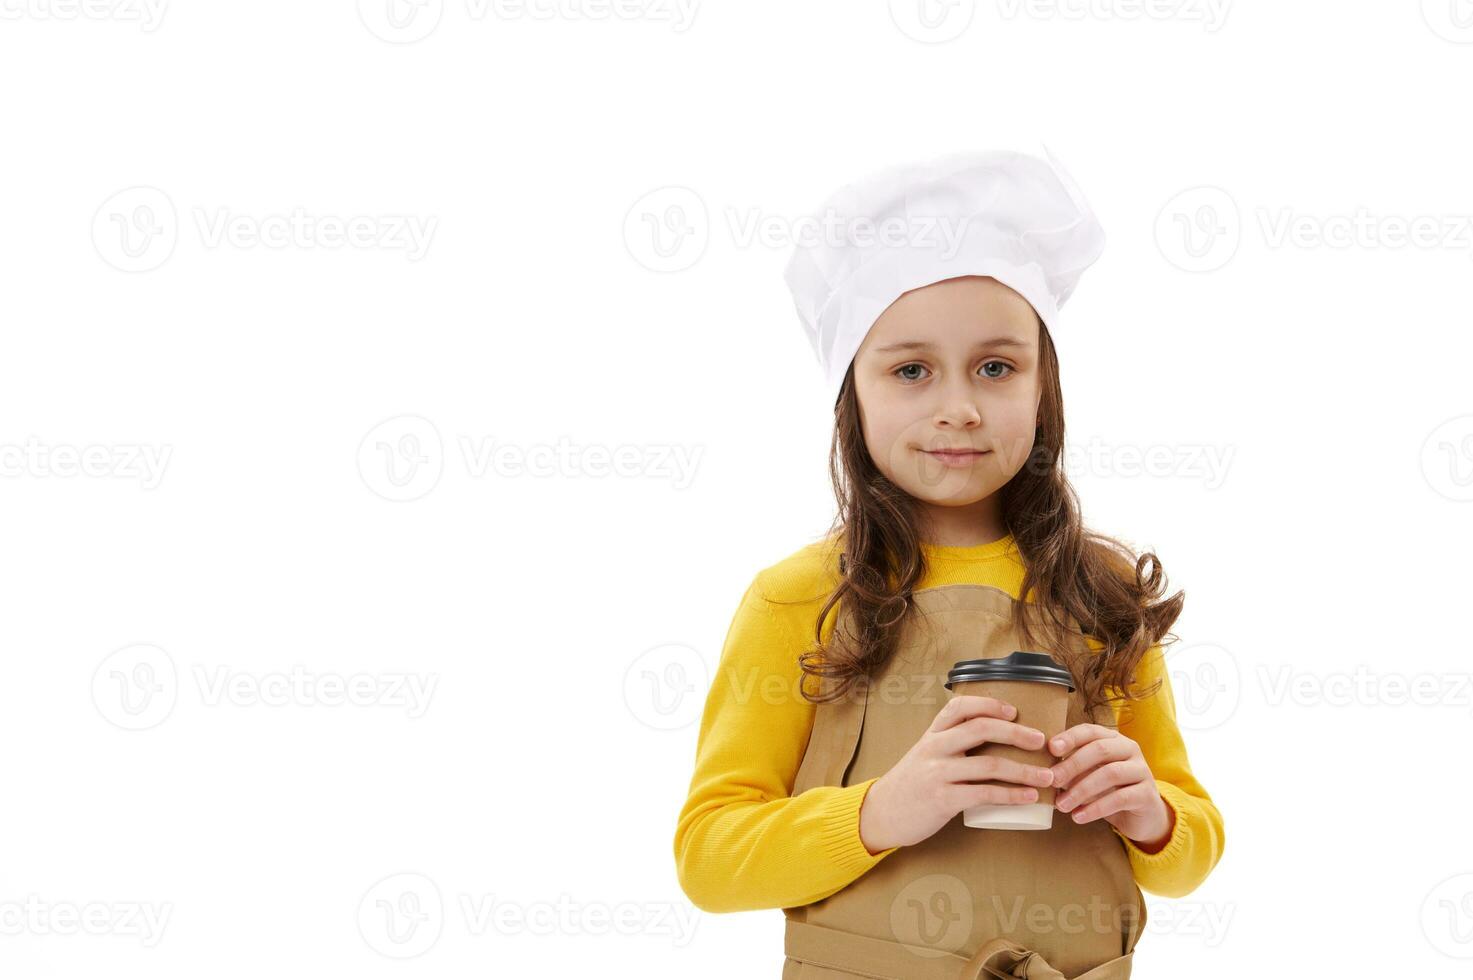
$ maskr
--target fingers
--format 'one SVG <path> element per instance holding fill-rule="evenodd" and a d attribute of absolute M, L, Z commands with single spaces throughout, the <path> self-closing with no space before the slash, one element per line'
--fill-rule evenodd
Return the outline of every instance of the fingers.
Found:
<path fill-rule="evenodd" d="M 1065 756 L 1087 742 L 1116 735 L 1119 731 L 1104 726 L 1088 723 L 1081 723 L 1060 733 L 1049 741 L 1049 749 L 1056 755 L 1061 757 Z"/>
<path fill-rule="evenodd" d="M 1010 720 L 1016 717 L 1017 711 L 1013 705 L 992 697 L 973 695 L 958 695 L 951 698 L 938 712 L 929 729 L 932 732 L 940 732 L 977 716 L 987 716 Z"/>
<path fill-rule="evenodd" d="M 969 719 L 942 732 L 936 739 L 936 746 L 944 755 L 960 754 L 985 742 L 992 742 L 1012 745 L 1025 749 L 1036 750 L 1041 748 L 1045 738 L 1041 731 L 997 718 L 983 716 Z"/>
<path fill-rule="evenodd" d="M 1030 786 L 1041 787 L 1051 785 L 1053 772 L 1048 768 L 1029 765 L 1012 760 L 990 756 L 962 756 L 950 760 L 946 770 L 949 781 L 962 782 L 996 780 Z"/>
<path fill-rule="evenodd" d="M 1146 785 L 1142 783 L 1135 783 L 1108 793 L 1094 801 L 1074 811 L 1071 818 L 1077 823 L 1085 823 L 1120 812 L 1140 807 L 1145 800 Z"/>
<path fill-rule="evenodd" d="M 953 784 L 954 796 L 950 808 L 957 812 L 981 804 L 1007 804 L 1012 805 L 1038 802 L 1038 790 L 1027 786 L 992 785 Z"/>
<path fill-rule="evenodd" d="M 1151 774 L 1143 760 L 1127 759 L 1106 764 L 1094 770 L 1056 798 L 1056 806 L 1063 812 L 1080 809 L 1109 793 L 1115 787 L 1132 785 L 1149 779 Z"/>
<path fill-rule="evenodd" d="M 1111 729 L 1091 725 L 1076 727 L 1096 729 L 1104 734 L 1085 733 L 1088 737 L 1078 736 L 1085 739 L 1063 761 L 1053 766 L 1056 787 L 1068 787 L 1079 777 L 1105 763 L 1127 759 L 1139 754 L 1137 743 Z M 1049 742 L 1050 750 L 1057 741 L 1057 737 Z"/>

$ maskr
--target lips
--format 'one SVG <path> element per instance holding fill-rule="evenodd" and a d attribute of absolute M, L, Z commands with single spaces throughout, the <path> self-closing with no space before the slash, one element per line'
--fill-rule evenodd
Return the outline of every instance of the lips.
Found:
<path fill-rule="evenodd" d="M 966 449 L 944 450 L 922 450 L 928 455 L 945 462 L 953 463 L 973 461 L 987 454 L 987 450 Z"/>

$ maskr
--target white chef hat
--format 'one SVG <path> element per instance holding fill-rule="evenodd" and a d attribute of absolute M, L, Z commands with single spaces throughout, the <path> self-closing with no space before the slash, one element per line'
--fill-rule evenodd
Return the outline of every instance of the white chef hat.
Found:
<path fill-rule="evenodd" d="M 903 293 L 935 282 L 964 275 L 991 276 L 1026 298 L 1055 339 L 1058 313 L 1084 271 L 1104 250 L 1104 232 L 1076 185 L 1045 144 L 1047 160 L 1012 150 L 952 154 L 921 163 L 887 168 L 837 190 L 799 230 L 798 243 L 784 273 L 800 318 L 822 370 L 830 403 L 836 400 L 848 367 L 874 321 Z"/>

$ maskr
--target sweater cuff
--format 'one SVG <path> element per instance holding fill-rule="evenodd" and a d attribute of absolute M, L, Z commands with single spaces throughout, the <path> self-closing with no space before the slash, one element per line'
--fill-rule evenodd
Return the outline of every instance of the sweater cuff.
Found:
<path fill-rule="evenodd" d="M 866 871 L 899 847 L 893 847 L 871 854 L 863 843 L 859 833 L 859 814 L 867 791 L 880 776 L 866 781 L 838 789 L 825 816 L 822 836 L 824 849 L 836 866 L 856 876 Z"/>
<path fill-rule="evenodd" d="M 1188 827 L 1183 815 L 1185 807 L 1185 792 L 1173 784 L 1156 778 L 1155 782 L 1163 801 L 1172 812 L 1173 828 L 1169 838 L 1161 850 L 1153 852 L 1144 851 L 1137 843 L 1116 830 L 1116 834 L 1124 841 L 1130 859 L 1133 865 L 1142 870 L 1165 868 L 1174 865 L 1184 853 L 1187 845 Z"/>

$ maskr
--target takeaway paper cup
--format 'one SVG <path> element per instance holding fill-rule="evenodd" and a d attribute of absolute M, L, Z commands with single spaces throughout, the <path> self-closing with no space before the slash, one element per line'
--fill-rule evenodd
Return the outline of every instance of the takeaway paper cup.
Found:
<path fill-rule="evenodd" d="M 958 661 L 949 672 L 946 687 L 957 695 L 986 695 L 1013 704 L 1018 711 L 1014 723 L 1042 730 L 1046 744 L 1034 751 L 1007 744 L 985 742 L 967 752 L 972 756 L 985 755 L 1015 760 L 1024 764 L 1048 768 L 1056 761 L 1046 747 L 1047 741 L 1065 729 L 1069 695 L 1075 688 L 1069 670 L 1046 653 L 1016 651 L 1003 658 Z M 1055 787 L 1037 787 L 1038 801 L 1026 804 L 982 804 L 963 811 L 964 825 L 980 829 L 1049 830 L 1053 822 Z M 1016 785 L 1000 781 L 981 781 L 979 785 Z"/>

